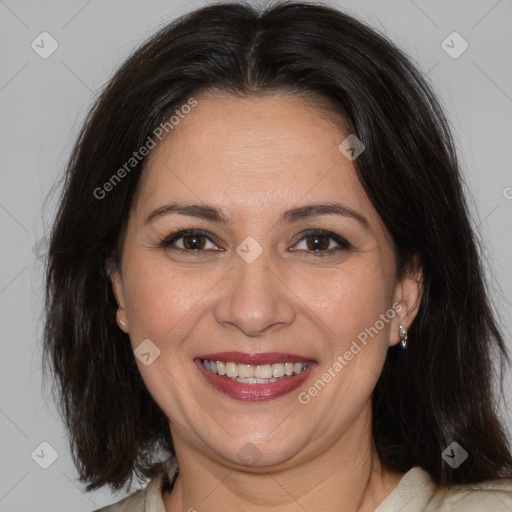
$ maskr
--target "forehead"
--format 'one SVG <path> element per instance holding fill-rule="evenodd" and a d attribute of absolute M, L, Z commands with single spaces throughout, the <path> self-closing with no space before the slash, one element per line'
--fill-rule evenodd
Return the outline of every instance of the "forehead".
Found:
<path fill-rule="evenodd" d="M 196 96 L 197 106 L 180 120 L 150 155 L 140 193 L 141 202 L 156 207 L 170 201 L 205 202 L 216 205 L 228 212 L 242 216 L 249 211 L 271 212 L 281 210 L 298 202 L 342 202 L 351 208 L 368 211 L 373 209 L 355 173 L 353 163 L 340 152 L 339 146 L 348 134 L 342 118 L 327 101 L 284 94 L 277 94 L 270 97 L 252 97 L 241 98 L 225 94 L 208 93 Z"/>

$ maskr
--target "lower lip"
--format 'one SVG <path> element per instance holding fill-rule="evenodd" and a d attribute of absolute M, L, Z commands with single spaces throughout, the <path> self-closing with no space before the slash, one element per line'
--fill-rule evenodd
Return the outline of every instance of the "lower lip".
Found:
<path fill-rule="evenodd" d="M 232 398 L 243 401 L 266 401 L 275 399 L 290 393 L 295 390 L 310 376 L 317 364 L 312 362 L 308 364 L 307 368 L 298 375 L 273 382 L 265 383 L 249 384 L 236 381 L 230 378 L 213 373 L 205 368 L 201 360 L 195 360 L 196 365 L 209 383 L 216 389 L 222 392 Z"/>

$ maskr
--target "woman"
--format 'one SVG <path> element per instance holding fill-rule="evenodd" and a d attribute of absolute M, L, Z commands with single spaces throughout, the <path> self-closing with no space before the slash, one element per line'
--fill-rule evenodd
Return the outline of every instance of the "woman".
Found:
<path fill-rule="evenodd" d="M 108 84 L 91 111 L 71 157 L 49 250 L 45 362 L 56 376 L 59 404 L 69 432 L 74 460 L 88 491 L 107 485 L 117 491 L 136 474 L 150 480 L 147 486 L 102 511 L 144 510 L 154 512 L 236 510 L 413 511 L 512 510 L 512 457 L 504 426 L 498 419 L 493 391 L 493 356 L 500 357 L 502 370 L 509 356 L 490 306 L 449 129 L 433 93 L 408 59 L 391 43 L 360 22 L 330 7 L 285 1 L 261 12 L 234 2 L 201 8 L 165 27 L 134 53 Z"/>

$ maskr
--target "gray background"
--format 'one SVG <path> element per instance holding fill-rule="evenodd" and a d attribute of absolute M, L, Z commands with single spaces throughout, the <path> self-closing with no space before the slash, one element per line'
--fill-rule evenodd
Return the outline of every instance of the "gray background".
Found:
<path fill-rule="evenodd" d="M 0 476 L 0 512 L 34 511 L 45 512 L 71 511 L 86 512 L 122 498 L 125 493 L 113 495 L 106 489 L 84 494 L 71 460 L 65 430 L 53 404 L 44 395 L 41 382 L 42 275 L 44 256 L 44 237 L 50 227 L 55 201 L 44 199 L 61 175 L 73 141 L 96 93 L 137 44 L 174 17 L 203 5 L 205 1 L 35 0 L 0 0 L 0 66 L 1 145 L 0 230 L 2 242 L 0 276 L 1 362 L 0 407 L 1 453 Z M 512 246 L 511 242 L 512 206 L 512 98 L 512 0 L 449 1 L 393 0 L 339 1 L 334 3 L 386 33 L 417 62 L 423 73 L 429 76 L 451 122 L 468 186 L 475 224 L 479 228 L 488 264 L 488 275 L 508 345 L 512 349 L 511 323 L 512 313 Z M 468 49 L 457 58 L 450 57 L 440 44 L 455 30 L 469 43 Z M 43 46 L 38 35 L 46 30 L 60 46 L 45 60 L 30 47 L 33 41 Z M 502 414 L 511 427 L 512 381 L 509 371 L 506 398 L 510 403 Z M 59 456 L 46 470 L 34 461 L 50 463 L 51 450 L 40 443 L 48 442 Z M 461 41 L 453 38 L 446 40 L 452 54 L 461 50 Z M 45 51 L 52 47 L 46 38 Z"/>

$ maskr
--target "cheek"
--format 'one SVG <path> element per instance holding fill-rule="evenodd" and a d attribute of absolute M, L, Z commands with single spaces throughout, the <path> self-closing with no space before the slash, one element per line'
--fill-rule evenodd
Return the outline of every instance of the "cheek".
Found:
<path fill-rule="evenodd" d="M 191 388 L 182 397 L 182 383 L 185 382 L 186 366 L 190 364 L 185 345 L 204 310 L 202 300 L 216 282 L 204 273 L 193 272 L 174 268 L 167 262 L 140 256 L 126 261 L 124 280 L 127 312 L 130 328 L 129 337 L 136 356 L 138 347 L 149 346 L 145 340 L 149 340 L 158 348 L 157 352 L 150 343 L 152 361 L 148 366 L 137 356 L 136 363 L 142 378 L 149 392 L 168 416 L 181 421 L 180 411 L 188 410 L 186 401 L 190 399 Z"/>
<path fill-rule="evenodd" d="M 135 347 L 143 339 L 148 338 L 155 342 L 161 350 L 165 350 L 177 344 L 193 327 L 202 309 L 202 301 L 215 284 L 215 272 L 199 272 L 193 270 L 174 267 L 165 260 L 145 257 L 143 254 L 127 262 L 125 282 L 127 315 L 130 323 L 130 336 Z"/>
<path fill-rule="evenodd" d="M 309 289 L 307 301 L 315 315 L 321 320 L 325 327 L 327 336 L 332 340 L 332 347 L 340 350 L 351 343 L 364 330 L 371 327 L 390 306 L 391 295 L 390 288 L 386 274 L 381 272 L 379 264 L 361 261 L 338 268 L 329 275 L 317 280 L 314 287 Z M 383 337 L 386 333 L 387 322 L 383 329 L 379 322 Z"/>
<path fill-rule="evenodd" d="M 327 414 L 347 422 L 353 421 L 370 398 L 382 369 L 387 354 L 390 322 L 390 318 L 385 316 L 390 309 L 390 287 L 385 274 L 375 270 L 379 266 L 363 265 L 351 268 L 347 265 L 343 270 L 338 270 L 335 276 L 323 282 L 323 286 L 318 285 L 311 294 L 309 302 L 314 315 L 320 319 L 324 328 L 323 355 L 322 368 L 312 386 L 305 391 L 307 397 L 302 396 L 302 400 L 319 396 L 319 402 L 330 410 Z M 341 417 L 339 411 L 344 411 Z"/>

